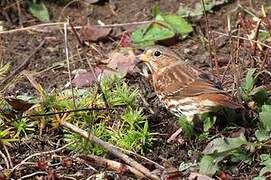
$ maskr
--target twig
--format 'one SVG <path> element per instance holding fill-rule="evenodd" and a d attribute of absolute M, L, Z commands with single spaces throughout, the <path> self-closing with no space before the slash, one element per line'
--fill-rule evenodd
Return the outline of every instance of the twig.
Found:
<path fill-rule="evenodd" d="M 65 121 L 61 121 L 60 124 L 64 127 L 78 134 L 87 139 L 91 142 L 96 144 L 122 160 L 137 170 L 141 172 L 147 177 L 151 179 L 157 180 L 160 178 L 150 173 L 151 172 L 148 169 L 131 158 L 125 154 L 121 151 L 110 144 L 104 141 L 97 137 L 93 134 L 89 132 L 87 132 L 74 125 L 70 123 Z"/>
<path fill-rule="evenodd" d="M 72 143 L 69 143 L 57 149 L 49 151 L 41 152 L 33 154 L 26 158 L 18 164 L 11 169 L 11 173 L 16 170 L 16 169 L 22 165 L 27 161 L 32 158 L 36 156 L 41 156 L 46 154 L 50 154 L 60 151 L 64 149 L 68 146 L 69 146 L 75 142 L 70 142 Z"/>
<path fill-rule="evenodd" d="M 0 155 L 3 159 L 6 165 L 6 168 L 9 169 L 10 169 L 10 167 L 8 159 L 4 153 L 0 150 Z"/>
<path fill-rule="evenodd" d="M 42 171 L 38 171 L 24 176 L 23 176 L 17 180 L 29 179 L 28 178 L 38 175 L 46 175 L 49 173 Z"/>
<path fill-rule="evenodd" d="M 75 110 L 76 108 L 76 106 L 74 94 L 74 90 L 72 82 L 71 71 L 69 57 L 68 41 L 67 35 L 68 37 L 67 30 L 67 24 L 69 24 L 69 20 L 68 19 L 66 23 L 64 23 L 64 34 L 65 44 L 64 42 L 65 46 L 65 50 L 66 60 L 68 72 L 69 77 L 69 81 L 71 89 L 73 104 Z"/>
<path fill-rule="evenodd" d="M 48 113 L 34 114 L 20 117 L 19 119 L 15 119 L 17 120 L 25 118 L 35 117 L 48 116 L 59 114 L 70 113 L 74 112 L 87 111 L 100 111 L 115 110 L 111 108 L 112 109 L 104 108 L 80 108 L 82 109 L 77 109 L 64 111 L 50 112 Z M 2 113 L 1 111 L 0 114 Z"/>
<path fill-rule="evenodd" d="M 207 33 L 208 45 L 208 49 L 211 59 L 210 58 L 210 63 L 209 63 L 212 70 L 213 72 L 213 66 L 212 62 L 213 56 L 212 49 L 211 45 L 212 47 L 212 43 L 210 35 L 211 34 L 210 29 L 209 23 L 206 10 L 205 5 L 205 4 L 204 0 L 201 0 L 202 6 L 203 6 L 204 14 L 205 22 Z M 215 61 L 216 69 L 218 73 L 217 61 Z"/>
<path fill-rule="evenodd" d="M 18 10 L 18 14 L 19 18 L 18 16 L 19 19 L 19 23 L 21 27 L 23 27 L 22 18 L 22 14 L 20 6 L 20 4 L 19 0 L 16 0 L 17 10 Z"/>
<path fill-rule="evenodd" d="M 257 41 L 248 39 L 248 38 L 243 37 L 239 36 L 231 35 L 232 38 L 235 38 L 243 40 L 257 43 L 267 48 L 270 48 L 271 50 L 271 46 L 268 45 L 264 43 Z M 225 33 L 216 31 L 212 31 L 212 33 L 218 34 L 224 36 L 229 37 L 229 35 Z"/>
<path fill-rule="evenodd" d="M 30 26 L 22 28 L 15 29 L 3 31 L 0 31 L 0 34 L 4 34 L 17 32 L 31 30 L 36 30 L 37 28 L 46 27 L 46 26 L 49 27 L 59 28 L 60 27 L 67 22 L 57 22 L 55 23 L 48 23 L 40 24 L 32 26 Z M 116 27 L 133 26 L 148 24 L 156 21 L 140 21 L 142 22 L 137 22 L 125 23 L 117 24 L 99 25 L 94 25 L 92 26 L 99 27 L 112 28 Z M 80 29 L 84 27 L 85 26 L 76 26 L 75 29 Z M 67 28 L 70 29 L 72 28 Z"/>
<path fill-rule="evenodd" d="M 157 168 L 161 170 L 163 170 L 166 168 L 162 166 L 156 162 L 153 161 L 147 158 L 132 151 L 127 150 L 113 145 L 113 146 L 122 151 L 130 155 L 133 155 L 149 162 L 155 165 L 156 167 Z"/>
<path fill-rule="evenodd" d="M 78 157 L 82 159 L 86 162 L 96 166 L 100 166 L 105 168 L 109 168 L 110 169 L 121 173 L 121 171 L 127 171 L 128 170 L 135 175 L 140 178 L 146 177 L 141 172 L 132 167 L 125 164 L 120 163 L 112 160 L 105 159 L 105 158 L 93 155 L 81 155 Z M 126 172 L 122 172 L 124 173 Z"/>
<path fill-rule="evenodd" d="M 10 168 L 13 168 L 13 165 L 10 154 L 5 144 L 3 144 L 4 149 L 7 156 L 8 162 L 9 160 Z"/>
<path fill-rule="evenodd" d="M 12 72 L 2 80 L 0 82 L 0 86 L 2 86 L 7 82 L 12 80 L 14 76 L 16 76 L 18 74 L 29 65 L 30 61 L 30 60 L 32 57 L 33 56 L 37 53 L 44 44 L 45 42 L 45 40 L 42 40 L 42 41 L 37 48 L 35 48 L 31 54 L 25 59 L 25 61 Z"/>

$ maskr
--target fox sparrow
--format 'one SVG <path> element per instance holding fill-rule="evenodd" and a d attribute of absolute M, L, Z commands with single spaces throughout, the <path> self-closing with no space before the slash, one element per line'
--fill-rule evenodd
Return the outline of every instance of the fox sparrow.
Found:
<path fill-rule="evenodd" d="M 152 82 L 157 95 L 160 100 L 165 106 L 170 111 L 177 116 L 185 115 L 188 121 L 192 121 L 195 115 L 204 113 L 217 111 L 220 107 L 233 108 L 231 109 L 241 108 L 242 106 L 232 101 L 231 97 L 224 91 L 211 73 L 204 72 L 185 61 L 176 53 L 168 48 L 160 46 L 155 46 L 145 50 L 139 57 L 140 61 L 145 62 L 150 70 L 152 77 Z"/>

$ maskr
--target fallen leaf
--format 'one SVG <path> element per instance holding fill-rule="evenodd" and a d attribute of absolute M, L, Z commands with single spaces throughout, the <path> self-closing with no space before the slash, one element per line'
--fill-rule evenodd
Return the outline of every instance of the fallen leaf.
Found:
<path fill-rule="evenodd" d="M 128 72 L 133 72 L 136 64 L 136 57 L 134 53 L 131 49 L 126 48 L 119 51 L 115 51 L 113 52 L 109 55 L 109 59 L 105 61 L 106 65 L 95 67 L 94 70 L 96 77 L 94 75 L 91 71 L 79 73 L 72 81 L 72 84 L 76 87 L 81 88 L 90 86 L 98 80 L 96 78 L 102 79 L 110 76 L 117 75 L 121 77 L 122 77 L 126 76 Z"/>
<path fill-rule="evenodd" d="M 35 97 L 21 95 L 21 96 L 14 97 L 10 96 L 11 97 L 6 97 L 4 98 L 8 103 L 14 110 L 22 112 L 26 111 L 31 108 L 34 104 L 38 103 L 38 100 L 34 98 Z"/>
<path fill-rule="evenodd" d="M 96 78 L 92 71 L 87 71 L 89 72 L 84 72 L 80 73 L 76 76 L 75 77 L 72 81 L 72 84 L 76 87 L 80 88 L 87 87 L 91 86 L 94 82 L 95 84 Z M 94 74 L 95 72 L 96 76 L 99 76 L 101 73 L 102 71 L 103 70 L 97 67 L 95 68 L 94 69 Z"/>
<path fill-rule="evenodd" d="M 136 57 L 134 53 L 131 49 L 123 49 L 122 51 L 114 52 L 109 55 L 110 59 L 109 57 L 108 63 L 106 67 L 108 67 L 108 69 L 105 69 L 102 74 L 102 78 L 103 78 L 114 75 L 118 75 L 122 77 L 126 76 L 127 73 L 132 72 L 136 64 Z"/>
<path fill-rule="evenodd" d="M 246 138 L 242 132 L 239 137 L 231 138 L 224 138 L 226 137 L 217 138 L 213 140 L 209 143 L 208 144 L 203 151 L 203 154 L 207 154 L 220 153 L 226 152 L 232 150 L 233 150 L 242 146 L 243 145 L 248 143 L 246 139 Z"/>
<path fill-rule="evenodd" d="M 85 26 L 81 29 L 80 34 L 80 36 L 83 42 L 84 41 L 90 41 L 95 42 L 103 39 L 107 37 L 110 33 L 112 29 L 111 28 L 107 28 L 92 26 Z"/>

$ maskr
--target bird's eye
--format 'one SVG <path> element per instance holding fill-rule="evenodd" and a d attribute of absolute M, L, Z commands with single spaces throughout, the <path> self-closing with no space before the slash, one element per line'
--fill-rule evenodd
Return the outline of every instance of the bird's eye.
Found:
<path fill-rule="evenodd" d="M 159 51 L 155 51 L 154 54 L 155 57 L 159 57 L 162 53 Z"/>

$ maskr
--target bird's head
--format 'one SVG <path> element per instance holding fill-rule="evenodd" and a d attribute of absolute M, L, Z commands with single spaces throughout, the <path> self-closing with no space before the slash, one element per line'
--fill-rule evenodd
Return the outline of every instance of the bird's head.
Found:
<path fill-rule="evenodd" d="M 172 64 L 174 64 L 180 59 L 178 54 L 175 53 L 175 52 L 168 48 L 160 46 L 156 46 L 148 48 L 139 56 L 140 63 L 141 62 L 145 62 L 152 73 L 157 71 Z"/>

